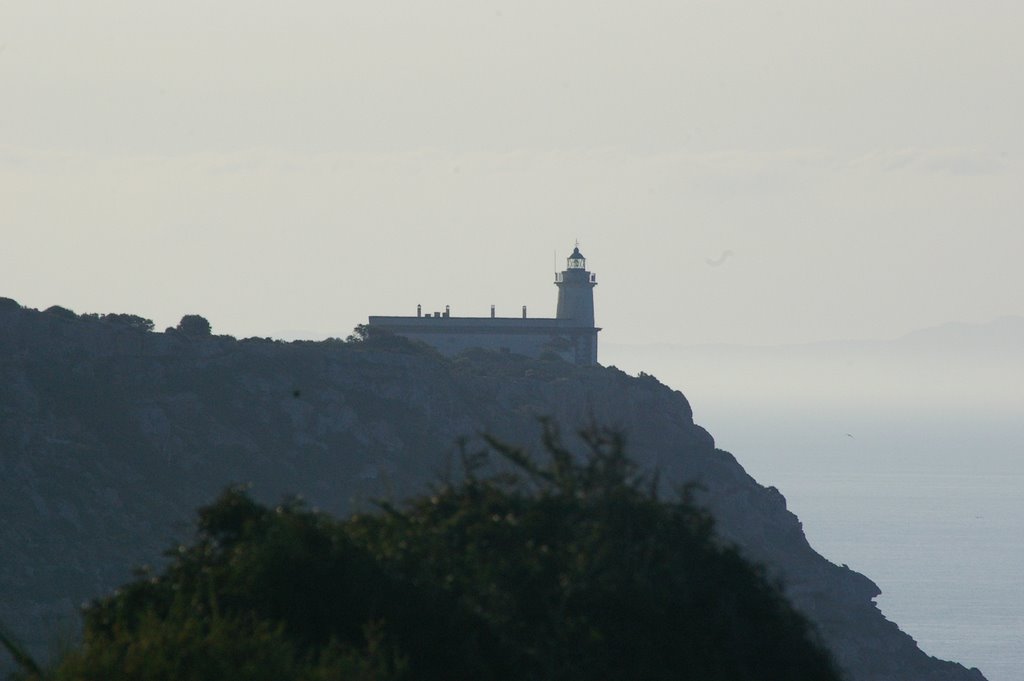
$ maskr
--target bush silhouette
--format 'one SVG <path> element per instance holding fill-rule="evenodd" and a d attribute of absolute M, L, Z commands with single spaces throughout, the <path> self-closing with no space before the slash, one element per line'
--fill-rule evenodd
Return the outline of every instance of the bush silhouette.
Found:
<path fill-rule="evenodd" d="M 186 336 L 197 337 L 206 337 L 211 335 L 212 329 L 208 320 L 201 315 L 184 315 L 175 329 Z"/>
<path fill-rule="evenodd" d="M 148 332 L 153 330 L 155 322 L 137 315 L 120 313 L 109 313 L 98 317 L 105 322 L 122 326 Z"/>
<path fill-rule="evenodd" d="M 554 427 L 546 427 L 543 460 L 489 439 L 484 451 L 462 454 L 463 474 L 398 507 L 382 503 L 378 511 L 337 520 L 292 501 L 270 509 L 233 488 L 199 513 L 197 540 L 170 552 L 170 565 L 159 575 L 147 574 L 86 608 L 84 643 L 65 657 L 51 677 L 58 679 L 478 679 L 552 679 L 834 680 L 839 676 L 808 625 L 758 569 L 715 538 L 712 519 L 683 493 L 671 501 L 658 498 L 656 481 L 641 474 L 625 454 L 620 436 L 594 427 L 580 433 L 586 451 L 577 455 L 564 446 Z"/>

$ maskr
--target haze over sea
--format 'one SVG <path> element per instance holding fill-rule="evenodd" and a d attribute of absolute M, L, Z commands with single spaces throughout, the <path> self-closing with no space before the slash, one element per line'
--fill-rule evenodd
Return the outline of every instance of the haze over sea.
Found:
<path fill-rule="evenodd" d="M 1024 532 L 1024 342 L 1024 319 L 1010 318 L 979 326 L 949 325 L 888 342 L 833 343 L 767 348 L 728 346 L 605 346 L 601 360 L 632 372 L 643 370 L 685 393 L 693 406 L 695 420 L 713 433 L 718 446 L 731 452 L 760 484 L 777 486 L 801 521 L 812 547 L 837 564 L 846 564 L 871 578 L 883 591 L 876 601 L 884 614 L 912 636 L 927 654 L 979 668 L 990 681 L 1015 681 L 1024 678 Z"/>

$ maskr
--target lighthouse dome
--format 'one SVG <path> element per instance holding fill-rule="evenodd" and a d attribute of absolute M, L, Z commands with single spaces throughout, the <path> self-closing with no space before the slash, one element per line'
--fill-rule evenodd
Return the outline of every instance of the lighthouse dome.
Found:
<path fill-rule="evenodd" d="M 586 265 L 585 257 L 583 256 L 578 247 L 575 247 L 573 252 L 567 260 L 567 268 L 571 270 L 576 269 L 585 269 Z"/>

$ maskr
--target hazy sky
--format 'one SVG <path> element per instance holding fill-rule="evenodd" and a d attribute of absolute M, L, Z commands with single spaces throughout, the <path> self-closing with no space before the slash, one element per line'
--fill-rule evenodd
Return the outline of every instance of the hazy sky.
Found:
<path fill-rule="evenodd" d="M 246 336 L 295 332 L 343 336 L 370 314 L 413 314 L 417 303 L 459 315 L 516 314 L 524 303 L 535 316 L 553 316 L 552 256 L 557 249 L 560 269 L 576 237 L 598 277 L 597 316 L 607 342 L 776 343 L 847 337 L 890 337 L 931 324 L 1024 314 L 1024 40 L 1024 5 L 1018 1 L 666 2 L 257 2 L 9 1 L 0 4 L 0 294 L 37 308 L 58 304 L 83 312 L 132 312 L 153 318 L 161 329 L 188 312 L 206 315 L 217 332 Z"/>

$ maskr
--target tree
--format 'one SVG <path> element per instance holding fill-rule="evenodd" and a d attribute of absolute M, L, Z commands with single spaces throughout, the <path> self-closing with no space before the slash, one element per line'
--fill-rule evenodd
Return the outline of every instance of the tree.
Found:
<path fill-rule="evenodd" d="M 147 574 L 85 609 L 84 643 L 66 656 L 52 676 L 56 679 L 374 679 L 690 679 L 703 681 L 789 679 L 832 681 L 838 678 L 828 653 L 818 644 L 808 624 L 761 571 L 715 538 L 711 516 L 693 505 L 685 491 L 669 502 L 659 498 L 657 481 L 641 473 L 625 454 L 621 436 L 595 427 L 580 433 L 586 451 L 576 455 L 549 425 L 545 428 L 543 460 L 490 439 L 484 451 L 462 454 L 463 474 L 398 507 L 382 503 L 379 512 L 337 520 L 292 501 L 271 509 L 258 504 L 242 490 L 231 489 L 199 513 L 197 540 L 170 552 L 171 562 L 162 575 Z"/>
<path fill-rule="evenodd" d="M 345 343 L 373 350 L 383 350 L 422 355 L 438 355 L 437 351 L 432 347 L 422 341 L 410 339 L 404 336 L 396 334 L 385 328 L 377 327 L 366 324 L 359 324 L 354 328 L 352 333 L 345 338 Z"/>
<path fill-rule="evenodd" d="M 119 325 L 148 332 L 153 330 L 154 326 L 154 321 L 133 314 L 115 313 L 101 315 L 100 319 L 105 322 Z"/>
<path fill-rule="evenodd" d="M 78 315 L 71 310 L 58 305 L 54 305 L 44 310 L 44 313 L 70 320 L 78 319 Z"/>
<path fill-rule="evenodd" d="M 199 315 L 184 315 L 175 329 L 186 336 L 195 337 L 206 337 L 211 335 L 211 326 L 208 320 Z"/>
<path fill-rule="evenodd" d="M 367 324 L 359 324 L 353 328 L 353 332 L 345 338 L 345 342 L 350 343 L 359 343 L 367 341 L 370 337 L 371 333 L 371 327 Z"/>

